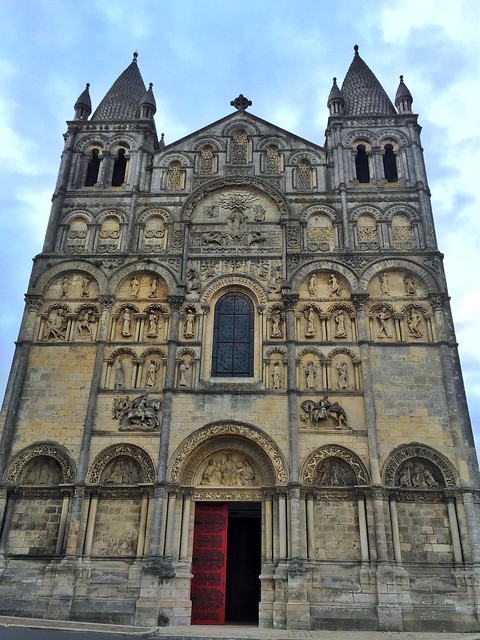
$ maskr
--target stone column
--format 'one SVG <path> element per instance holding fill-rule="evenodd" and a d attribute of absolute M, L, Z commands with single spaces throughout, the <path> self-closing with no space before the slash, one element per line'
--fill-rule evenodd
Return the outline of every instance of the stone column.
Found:
<path fill-rule="evenodd" d="M 141 502 L 141 506 L 139 527 L 137 543 L 136 556 L 137 558 L 141 558 L 144 554 L 146 531 L 146 525 L 148 512 L 149 498 L 148 493 L 142 493 Z"/>
<path fill-rule="evenodd" d="M 455 563 L 463 563 L 463 556 L 456 510 L 456 505 L 454 496 L 447 496 L 447 506 L 452 542 Z"/>
<path fill-rule="evenodd" d="M 66 491 L 63 495 L 62 508 L 61 513 L 55 553 L 57 555 L 61 555 L 64 547 L 66 526 L 67 526 L 67 520 L 70 504 L 70 493 Z"/>
<path fill-rule="evenodd" d="M 265 534 L 265 545 L 264 556 L 266 562 L 273 562 L 273 523 L 272 500 L 268 495 L 264 501 Z"/>
<path fill-rule="evenodd" d="M 0 556 L 5 555 L 7 548 L 8 539 L 13 515 L 15 500 L 15 490 L 9 490 L 7 494 L 6 501 L 1 530 L 0 541 Z"/>
<path fill-rule="evenodd" d="M 176 513 L 176 495 L 172 493 L 168 496 L 167 519 L 165 539 L 165 548 L 164 555 L 167 557 L 173 558 L 174 554 L 174 550 L 173 546 L 174 540 L 174 536 Z"/>
<path fill-rule="evenodd" d="M 311 493 L 307 496 L 306 507 L 307 531 L 307 556 L 309 560 L 315 559 L 315 546 L 314 542 L 315 538 L 314 513 L 314 497 Z"/>
<path fill-rule="evenodd" d="M 189 556 L 188 551 L 188 547 L 190 527 L 191 498 L 191 497 L 184 494 L 183 502 L 182 525 L 180 543 L 180 552 L 179 557 L 181 561 L 187 561 Z"/>
<path fill-rule="evenodd" d="M 402 563 L 401 547 L 400 542 L 398 521 L 397 506 L 395 497 L 391 495 L 390 502 L 390 513 L 391 521 L 392 537 L 392 541 L 395 561 L 398 565 Z"/>
<path fill-rule="evenodd" d="M 91 554 L 93 542 L 93 538 L 98 502 L 98 494 L 93 494 L 93 492 L 90 496 L 90 502 L 89 506 L 87 523 L 85 539 L 84 544 L 83 555 L 88 558 Z"/>
<path fill-rule="evenodd" d="M 278 501 L 278 506 L 279 528 L 278 532 L 279 538 L 279 560 L 285 560 L 287 556 L 287 534 L 286 511 L 286 500 L 285 496 L 279 496 Z"/>
<path fill-rule="evenodd" d="M 357 504 L 359 524 L 360 542 L 361 554 L 361 558 L 362 562 L 368 562 L 370 559 L 367 524 L 366 511 L 365 497 L 363 493 L 359 493 L 357 496 Z"/>

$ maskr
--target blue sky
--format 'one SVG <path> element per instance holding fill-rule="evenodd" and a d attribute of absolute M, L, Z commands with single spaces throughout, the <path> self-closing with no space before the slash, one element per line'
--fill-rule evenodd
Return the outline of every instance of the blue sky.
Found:
<path fill-rule="evenodd" d="M 62 147 L 66 120 L 72 118 L 75 100 L 89 81 L 94 109 L 113 82 L 130 62 L 135 49 L 145 83 L 153 82 L 157 103 L 156 126 L 169 143 L 231 112 L 230 101 L 241 92 L 253 101 L 252 113 L 323 146 L 328 114 L 326 102 L 334 75 L 341 83 L 351 61 L 355 42 L 360 46 L 360 53 L 393 100 L 401 73 L 414 97 L 414 110 L 419 115 L 440 250 L 445 253 L 445 265 L 473 425 L 480 443 L 480 192 L 478 188 L 480 160 L 478 101 L 480 94 L 480 2 L 476 0 L 405 0 L 395 3 L 366 0 L 329 2 L 318 0 L 198 0 L 75 1 L 65 0 L 3 0 L 0 4 L 0 182 L 0 267 L 3 274 L 0 344 L 0 391 L 5 386 L 22 313 L 32 259 L 41 249 Z"/>

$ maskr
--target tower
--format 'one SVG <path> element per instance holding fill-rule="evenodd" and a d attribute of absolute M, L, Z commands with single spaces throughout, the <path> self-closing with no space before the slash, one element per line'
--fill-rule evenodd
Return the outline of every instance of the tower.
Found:
<path fill-rule="evenodd" d="M 479 541 L 478 526 L 478 469 L 463 388 L 441 256 L 437 246 L 417 117 L 412 111 L 413 99 L 401 76 L 394 104 L 356 49 L 341 88 L 335 78 L 327 103 L 329 115 L 324 146 L 310 142 L 250 113 L 251 101 L 239 94 L 229 115 L 173 143 L 157 138 L 153 87 L 146 88 L 135 57 L 93 112 L 88 85 L 77 100 L 68 126 L 43 252 L 35 259 L 2 417 L 0 518 L 0 611 L 11 614 L 145 624 L 222 624 L 225 620 L 281 628 L 477 630 Z"/>

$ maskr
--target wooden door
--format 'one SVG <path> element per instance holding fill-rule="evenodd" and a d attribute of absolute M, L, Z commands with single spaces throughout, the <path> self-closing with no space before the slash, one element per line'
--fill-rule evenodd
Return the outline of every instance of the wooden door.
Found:
<path fill-rule="evenodd" d="M 192 611 L 191 624 L 222 625 L 225 621 L 226 581 L 227 544 L 228 522 L 228 503 L 196 503 L 193 546 L 192 571 L 193 575 L 191 589 Z"/>

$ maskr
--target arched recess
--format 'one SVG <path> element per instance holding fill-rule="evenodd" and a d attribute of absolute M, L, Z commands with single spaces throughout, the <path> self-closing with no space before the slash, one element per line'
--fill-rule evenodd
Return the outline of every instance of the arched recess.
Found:
<path fill-rule="evenodd" d="M 196 431 L 186 438 L 173 454 L 168 473 L 169 482 L 191 487 L 208 486 L 201 481 L 209 458 L 221 453 L 229 451 L 236 452 L 241 456 L 250 458 L 255 472 L 255 484 L 242 485 L 239 477 L 238 487 L 269 487 L 286 485 L 288 478 L 288 468 L 282 452 L 272 438 L 257 428 L 246 424 L 231 422 L 218 422 L 206 426 Z M 227 486 L 220 481 L 218 488 Z"/>
<path fill-rule="evenodd" d="M 139 262 L 129 264 L 122 267 L 115 272 L 110 279 L 108 287 L 110 294 L 114 295 L 121 281 L 129 276 L 143 271 L 146 272 L 157 273 L 159 277 L 163 278 L 167 284 L 168 291 L 169 295 L 181 295 L 183 292 L 178 291 L 175 275 L 172 271 L 163 265 L 155 264 L 154 266 L 151 262 L 143 261 L 137 261 Z"/>
<path fill-rule="evenodd" d="M 309 559 L 348 561 L 369 560 L 369 547 L 368 542 L 366 504 L 363 497 L 356 487 L 369 484 L 368 472 L 362 460 L 353 452 L 339 445 L 330 444 L 319 448 L 310 453 L 302 467 L 300 477 L 302 483 L 305 487 L 306 506 L 307 551 Z"/>
<path fill-rule="evenodd" d="M 440 288 L 440 283 L 432 276 L 428 270 L 409 260 L 403 259 L 391 259 L 387 260 L 380 260 L 368 266 L 361 275 L 359 281 L 359 291 L 367 291 L 369 282 L 377 275 L 383 271 L 395 269 L 402 270 L 407 270 L 418 276 L 419 280 L 424 283 L 429 292 L 438 292 Z"/>
<path fill-rule="evenodd" d="M 36 557 L 59 555 L 64 551 L 64 543 L 75 473 L 74 463 L 65 448 L 55 443 L 49 442 L 38 442 L 17 453 L 6 471 L 5 478 L 7 485 L 15 485 L 15 490 L 7 489 L 7 500 L 2 532 L 0 539 L 0 553 L 11 555 L 28 555 Z M 9 536 L 11 530 L 15 531 L 15 535 Z"/>
<path fill-rule="evenodd" d="M 396 487 L 400 486 L 414 488 L 440 487 L 453 488 L 458 485 L 458 476 L 455 468 L 448 458 L 439 452 L 425 444 L 413 442 L 398 447 L 391 453 L 384 466 L 383 474 L 385 486 Z M 433 471 L 433 479 L 435 483 L 428 481 L 420 485 L 404 483 L 399 473 L 406 462 L 414 462 L 415 460 L 426 461 L 431 472 L 434 467 L 441 475 L 441 482 L 439 476 Z"/>
<path fill-rule="evenodd" d="M 238 176 L 234 177 L 215 178 L 203 184 L 190 195 L 186 200 L 179 219 L 190 220 L 195 209 L 200 200 L 212 192 L 227 188 L 233 188 L 241 186 L 253 187 L 267 195 L 273 200 L 280 213 L 280 218 L 287 218 L 290 213 L 290 206 L 284 195 L 269 182 L 260 178 L 251 176 L 247 177 Z"/>
<path fill-rule="evenodd" d="M 293 291 L 297 291 L 300 286 L 310 273 L 317 271 L 324 271 L 330 273 L 338 273 L 345 277 L 348 282 L 351 291 L 353 292 L 358 290 L 358 284 L 357 277 L 353 270 L 349 269 L 345 265 L 337 263 L 331 260 L 316 260 L 302 265 L 297 271 L 293 273 L 290 285 Z"/>
<path fill-rule="evenodd" d="M 108 447 L 98 454 L 88 471 L 86 492 L 89 496 L 88 518 L 83 551 L 84 556 L 137 558 L 143 556 L 145 551 L 147 515 L 152 494 L 155 471 L 151 458 L 140 446 L 124 443 L 120 443 Z M 122 526 L 118 525 L 119 519 L 123 522 Z"/>
<path fill-rule="evenodd" d="M 355 485 L 369 485 L 369 477 L 368 472 L 362 460 L 352 451 L 339 445 L 331 444 L 319 448 L 309 454 L 302 467 L 300 475 L 300 480 L 302 484 L 311 485 L 315 483 L 317 468 L 325 459 L 338 459 L 348 465 L 354 475 Z"/>
<path fill-rule="evenodd" d="M 78 260 L 70 260 L 60 262 L 48 269 L 39 276 L 38 279 L 32 282 L 28 292 L 30 294 L 43 296 L 47 287 L 51 283 L 57 278 L 59 285 L 59 297 L 61 297 L 60 285 L 63 275 L 69 272 L 82 272 L 89 275 L 96 284 L 100 295 L 107 293 L 107 284 L 108 280 L 104 272 L 89 262 Z M 71 296 L 74 297 L 85 298 L 82 293 L 78 296 Z M 93 299 L 96 296 L 90 295 L 89 297 Z"/>

